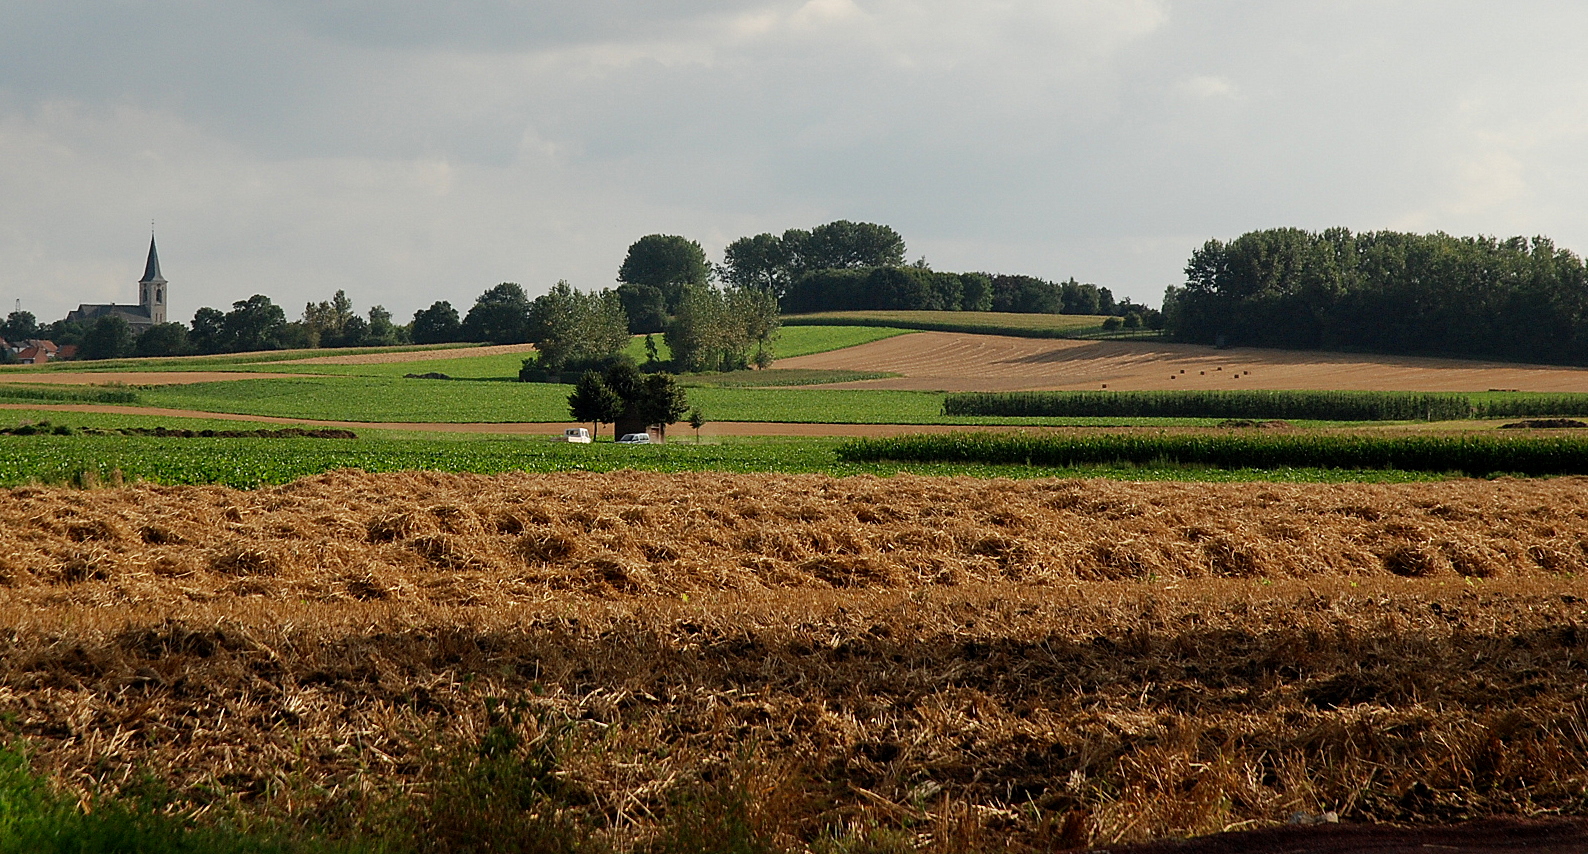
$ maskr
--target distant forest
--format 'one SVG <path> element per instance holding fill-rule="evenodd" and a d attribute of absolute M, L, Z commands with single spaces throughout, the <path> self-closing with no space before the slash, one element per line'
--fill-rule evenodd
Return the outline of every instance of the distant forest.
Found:
<path fill-rule="evenodd" d="M 1186 268 L 1186 285 L 1167 290 L 1163 311 L 1169 336 L 1190 343 L 1468 357 L 1564 364 L 1588 364 L 1588 271 L 1582 258 L 1542 237 L 1502 239 L 1384 231 L 1355 234 L 1342 227 L 1316 232 L 1286 228 L 1250 232 L 1226 243 L 1213 239 L 1194 252 Z"/>

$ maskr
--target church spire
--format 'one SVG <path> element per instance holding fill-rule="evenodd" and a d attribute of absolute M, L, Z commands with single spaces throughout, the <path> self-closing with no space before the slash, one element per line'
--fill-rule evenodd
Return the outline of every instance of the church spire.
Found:
<path fill-rule="evenodd" d="M 161 275 L 154 236 L 151 232 L 151 241 L 146 265 L 146 269 L 140 284 L 157 282 L 162 284 L 166 282 Z"/>

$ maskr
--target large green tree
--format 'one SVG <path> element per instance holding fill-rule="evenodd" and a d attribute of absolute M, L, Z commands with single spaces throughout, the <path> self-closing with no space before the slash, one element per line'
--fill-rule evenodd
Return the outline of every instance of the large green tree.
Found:
<path fill-rule="evenodd" d="M 156 324 L 138 335 L 134 347 L 134 354 L 141 357 L 174 356 L 186 354 L 189 350 L 189 341 L 187 327 L 179 323 L 168 323 Z"/>
<path fill-rule="evenodd" d="M 222 352 L 225 344 L 223 326 L 226 315 L 217 309 L 210 307 L 202 307 L 197 310 L 191 323 L 189 341 L 198 353 L 209 354 Z"/>
<path fill-rule="evenodd" d="M 279 349 L 281 345 L 280 337 L 286 330 L 287 322 L 283 310 L 264 295 L 256 294 L 245 300 L 234 302 L 233 309 L 224 316 L 221 325 L 222 350 L 229 352 L 241 352 Z"/>
<path fill-rule="evenodd" d="M 902 266 L 905 258 L 905 241 L 895 230 L 886 225 L 840 220 L 815 227 L 796 249 L 801 270 Z"/>
<path fill-rule="evenodd" d="M 721 371 L 743 369 L 753 361 L 763 367 L 771 364 L 772 346 L 780 323 L 776 298 L 768 292 L 749 288 L 733 288 L 723 291 L 707 285 L 688 288 L 665 335 L 675 368 L 684 371 Z"/>
<path fill-rule="evenodd" d="M 463 340 L 499 344 L 527 343 L 530 339 L 529 324 L 530 300 L 521 286 L 515 283 L 504 282 L 488 290 L 479 297 L 462 322 Z"/>
<path fill-rule="evenodd" d="M 736 287 L 762 289 L 782 299 L 802 276 L 824 270 L 902 266 L 906 248 L 903 237 L 890 227 L 882 224 L 837 220 L 808 230 L 790 229 L 779 235 L 765 233 L 738 239 L 726 248 L 721 273 L 723 280 Z"/>
<path fill-rule="evenodd" d="M 744 288 L 755 288 L 767 291 L 781 298 L 791 285 L 794 274 L 794 247 L 778 235 L 764 233 L 735 240 L 726 247 L 721 272 L 723 280 L 733 286 Z"/>
<path fill-rule="evenodd" d="M 38 337 L 39 327 L 35 317 L 32 313 L 24 311 L 13 311 L 7 315 L 6 321 L 0 325 L 0 337 L 15 342 Z"/>
<path fill-rule="evenodd" d="M 133 350 L 134 336 L 128 323 L 120 315 L 110 314 L 98 318 L 88 327 L 83 336 L 78 353 L 80 359 L 113 359 L 131 355 Z"/>
<path fill-rule="evenodd" d="M 412 323 L 411 337 L 415 344 L 447 343 L 462 340 L 462 327 L 458 313 L 448 301 L 437 301 L 428 308 L 416 311 Z"/>
<path fill-rule="evenodd" d="M 624 402 L 606 383 L 599 372 L 591 370 L 582 374 L 568 400 L 570 415 L 576 421 L 592 423 L 592 437 L 598 436 L 600 423 L 615 423 L 623 414 Z"/>
<path fill-rule="evenodd" d="M 556 374 L 568 369 L 581 370 L 607 362 L 623 351 L 629 342 L 628 321 L 618 294 L 610 290 L 586 293 L 577 290 L 564 281 L 559 281 L 548 293 L 535 299 L 529 310 L 528 336 L 539 351 L 534 364 L 542 371 Z"/>
<path fill-rule="evenodd" d="M 617 287 L 617 293 L 621 301 L 628 320 L 628 326 L 630 334 L 650 334 L 664 331 L 668 315 L 667 301 L 661 289 L 650 285 L 625 283 Z"/>
<path fill-rule="evenodd" d="M 350 321 L 357 317 L 352 308 L 352 303 L 343 290 L 338 289 L 331 300 L 315 303 L 307 302 L 300 322 L 308 333 L 311 347 L 320 346 L 334 347 L 346 346 L 344 331 Z"/>
<path fill-rule="evenodd" d="M 678 235 L 653 234 L 642 237 L 630 246 L 618 273 L 618 281 L 625 284 L 646 285 L 661 291 L 669 314 L 674 312 L 686 288 L 692 285 L 706 285 L 711 271 L 700 243 Z"/>

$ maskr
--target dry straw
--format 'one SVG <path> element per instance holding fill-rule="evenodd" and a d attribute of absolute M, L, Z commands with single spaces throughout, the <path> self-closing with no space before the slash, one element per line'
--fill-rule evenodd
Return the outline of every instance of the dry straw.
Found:
<path fill-rule="evenodd" d="M 1294 811 L 1337 811 L 1347 820 L 1431 821 L 1578 810 L 1588 778 L 1588 699 L 1581 681 L 1588 519 L 1583 480 L 1450 482 L 1412 485 L 1245 485 L 641 473 L 480 476 L 338 472 L 252 493 L 219 488 L 13 489 L 0 498 L 0 713 L 54 779 L 79 791 L 124 787 L 151 773 L 173 787 L 195 814 L 243 807 L 310 822 L 394 795 L 424 799 L 437 786 L 438 754 L 485 736 L 487 697 L 519 705 L 530 736 L 559 733 L 556 777 L 567 785 L 569 814 L 618 848 L 643 846 L 678 816 L 680 791 L 726 786 L 753 802 L 748 814 L 783 846 L 809 845 L 834 829 L 885 829 L 936 851 L 1106 843 L 1280 822 Z"/>

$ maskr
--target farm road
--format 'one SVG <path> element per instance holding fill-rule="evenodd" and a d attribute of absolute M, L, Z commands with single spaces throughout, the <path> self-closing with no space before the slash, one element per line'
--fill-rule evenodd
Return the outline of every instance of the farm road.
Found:
<path fill-rule="evenodd" d="M 480 433 L 511 435 L 558 435 L 566 428 L 585 427 L 589 424 L 568 422 L 443 423 L 331 421 L 163 408 L 90 404 L 0 403 L 0 410 L 20 410 L 132 415 L 179 418 L 195 418 L 304 426 L 433 432 Z M 708 422 L 700 431 L 703 438 L 726 436 L 857 437 L 889 436 L 911 433 L 938 433 L 971 430 L 993 430 L 1001 432 L 1052 429 L 1040 427 L 1003 426 L 989 427 L 954 425 L 779 423 L 771 422 Z M 694 436 L 686 424 L 673 427 L 674 440 Z"/>
<path fill-rule="evenodd" d="M 1038 339 L 922 331 L 840 350 L 777 361 L 778 368 L 896 372 L 900 377 L 825 385 L 821 388 L 952 391 L 1086 390 L 1106 387 L 1111 390 L 1301 389 L 1481 392 L 1497 388 L 1541 392 L 1588 392 L 1588 369 L 1464 360 L 1242 348 L 1221 350 L 1206 346 L 1150 341 L 1101 341 Z"/>

